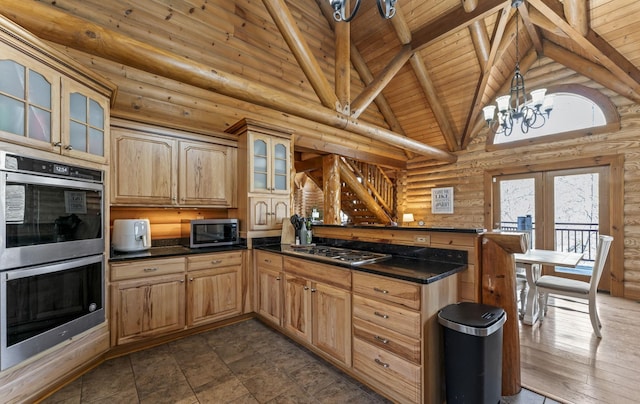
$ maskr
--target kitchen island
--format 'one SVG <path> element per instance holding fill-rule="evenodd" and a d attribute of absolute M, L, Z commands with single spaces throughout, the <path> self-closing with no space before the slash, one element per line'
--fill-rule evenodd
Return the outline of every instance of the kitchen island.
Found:
<path fill-rule="evenodd" d="M 403 403 L 437 403 L 443 401 L 441 335 L 436 314 L 442 307 L 459 301 L 459 278 L 468 270 L 470 257 L 475 267 L 479 231 L 460 232 L 442 231 L 443 237 L 439 237 L 432 232 L 417 232 L 392 228 L 376 228 L 373 234 L 368 227 L 314 226 L 314 240 L 319 249 L 326 244 L 338 248 L 347 248 L 387 255 L 379 260 L 359 265 L 312 255 L 301 257 L 298 246 L 276 244 L 257 247 L 254 252 L 254 267 L 256 272 L 257 312 L 262 320 L 292 338 L 394 402 Z"/>

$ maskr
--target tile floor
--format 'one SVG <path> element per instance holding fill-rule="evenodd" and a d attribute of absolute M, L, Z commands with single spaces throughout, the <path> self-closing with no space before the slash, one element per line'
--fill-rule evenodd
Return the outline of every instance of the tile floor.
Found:
<path fill-rule="evenodd" d="M 256 320 L 249 320 L 223 328 L 192 336 L 157 347 L 110 360 L 84 375 L 46 399 L 44 403 L 224 403 L 362 403 L 372 404 L 390 402 L 325 362 L 306 349 Z M 503 404 L 547 404 L 556 402 L 524 389 L 518 396 L 503 397 Z"/>

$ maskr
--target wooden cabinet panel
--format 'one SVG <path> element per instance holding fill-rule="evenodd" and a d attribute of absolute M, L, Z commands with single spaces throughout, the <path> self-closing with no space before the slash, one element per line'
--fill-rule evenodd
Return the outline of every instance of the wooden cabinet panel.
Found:
<path fill-rule="evenodd" d="M 399 356 L 419 365 L 421 362 L 421 343 L 420 339 L 412 338 L 406 336 L 389 329 L 377 326 L 371 323 L 362 320 L 358 318 L 354 318 L 353 323 L 354 338 L 358 338 L 363 341 L 367 342 L 381 349 L 384 349 Z"/>
<path fill-rule="evenodd" d="M 259 314 L 269 321 L 277 325 L 282 325 L 282 280 L 283 276 L 281 272 L 265 268 L 258 268 L 259 280 Z"/>
<path fill-rule="evenodd" d="M 350 291 L 337 288 L 321 283 L 312 283 L 312 291 L 313 345 L 347 366 L 351 367 L 351 296 Z"/>
<path fill-rule="evenodd" d="M 111 264 L 110 276 L 112 281 L 116 281 L 132 279 L 137 279 L 175 273 L 183 273 L 184 269 L 185 261 L 184 257 L 171 258 L 152 260 L 129 261 Z"/>
<path fill-rule="evenodd" d="M 289 220 L 290 214 L 290 200 L 287 198 L 274 198 L 267 196 L 256 196 L 249 198 L 249 228 L 254 231 L 261 230 L 266 230 L 281 229 L 284 221 Z"/>
<path fill-rule="evenodd" d="M 353 314 L 354 316 L 378 325 L 398 332 L 414 338 L 421 338 L 421 330 L 420 313 L 399 307 L 363 297 L 358 295 L 353 295 Z"/>
<path fill-rule="evenodd" d="M 312 340 L 312 325 L 311 320 L 312 316 L 311 309 L 312 305 L 311 298 L 311 281 L 304 278 L 286 274 L 285 277 L 284 318 L 283 326 L 294 335 L 304 341 L 310 343 Z"/>
<path fill-rule="evenodd" d="M 117 204 L 134 204 L 171 205 L 175 203 L 177 177 L 177 155 L 176 151 L 177 141 L 170 138 L 141 133 L 123 129 L 113 129 L 112 136 L 112 149 L 113 163 L 111 167 L 112 176 L 111 197 L 111 202 Z"/>
<path fill-rule="evenodd" d="M 237 148 L 199 141 L 190 141 L 137 130 L 117 127 L 113 129 L 111 147 L 114 163 L 112 167 L 112 187 L 111 202 L 115 204 L 125 204 L 167 206 L 228 207 L 236 207 L 236 178 Z"/>
<path fill-rule="evenodd" d="M 184 205 L 224 206 L 229 207 L 235 206 L 235 196 L 236 192 L 235 181 L 235 174 L 237 149 L 232 147 L 196 142 L 179 141 L 179 176 L 178 180 L 179 186 L 179 204 Z"/>
<path fill-rule="evenodd" d="M 349 290 L 351 287 L 351 270 L 346 268 L 314 262 L 309 260 L 285 257 L 283 263 L 285 272 L 300 275 L 312 280 Z"/>
<path fill-rule="evenodd" d="M 185 291 L 184 276 L 180 274 L 167 276 L 155 277 L 149 279 L 119 282 L 113 286 L 115 308 L 114 313 L 117 329 L 116 341 L 120 344 L 166 333 L 172 331 L 183 329 L 185 325 Z"/>
<path fill-rule="evenodd" d="M 353 368 L 364 376 L 371 384 L 376 386 L 396 402 L 401 403 L 418 403 L 422 402 L 421 393 L 421 371 L 419 366 L 402 359 L 386 351 L 355 338 L 353 350 Z"/>
<path fill-rule="evenodd" d="M 353 292 L 357 293 L 385 301 L 397 304 L 416 310 L 420 309 L 420 287 L 418 284 L 401 281 L 386 277 L 377 276 L 359 272 L 354 272 L 353 277 Z"/>
<path fill-rule="evenodd" d="M 219 268 L 231 266 L 238 266 L 242 265 L 242 259 L 243 251 L 233 251 L 229 252 L 210 254 L 200 254 L 189 256 L 187 258 L 187 271 L 202 270 L 202 269 Z"/>
<path fill-rule="evenodd" d="M 241 314 L 242 308 L 242 279 L 240 266 L 231 266 L 214 269 L 196 271 L 188 273 L 188 299 L 187 310 L 188 326 L 195 326 L 219 320 Z"/>

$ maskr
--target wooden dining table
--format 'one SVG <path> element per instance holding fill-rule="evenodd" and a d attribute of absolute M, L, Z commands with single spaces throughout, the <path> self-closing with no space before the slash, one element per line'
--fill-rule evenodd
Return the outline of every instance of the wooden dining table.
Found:
<path fill-rule="evenodd" d="M 523 267 L 525 270 L 528 289 L 526 296 L 526 301 L 525 312 L 523 318 L 523 323 L 530 325 L 535 324 L 539 319 L 541 315 L 538 300 L 538 296 L 536 282 L 541 274 L 542 265 L 548 265 L 575 268 L 583 257 L 583 253 L 576 253 L 536 249 L 532 249 L 524 253 L 515 253 L 514 256 L 517 267 Z"/>

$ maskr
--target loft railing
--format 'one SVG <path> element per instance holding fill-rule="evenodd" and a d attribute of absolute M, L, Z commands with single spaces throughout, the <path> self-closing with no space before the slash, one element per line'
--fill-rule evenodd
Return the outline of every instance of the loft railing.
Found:
<path fill-rule="evenodd" d="M 597 223 L 563 223 L 559 222 L 555 224 L 555 230 L 556 250 L 559 251 L 583 253 L 583 261 L 588 262 L 595 262 L 595 257 L 597 244 L 599 233 L 599 227 Z M 513 221 L 505 221 L 501 223 L 501 229 L 508 231 L 518 231 L 517 222 Z M 535 229 L 535 222 L 532 227 Z"/>
<path fill-rule="evenodd" d="M 369 193 L 385 211 L 390 216 L 394 216 L 395 210 L 395 201 L 396 195 L 394 183 L 379 166 L 343 157 L 343 161 L 350 167 L 357 177 L 361 179 L 362 183 L 367 189 Z"/>

